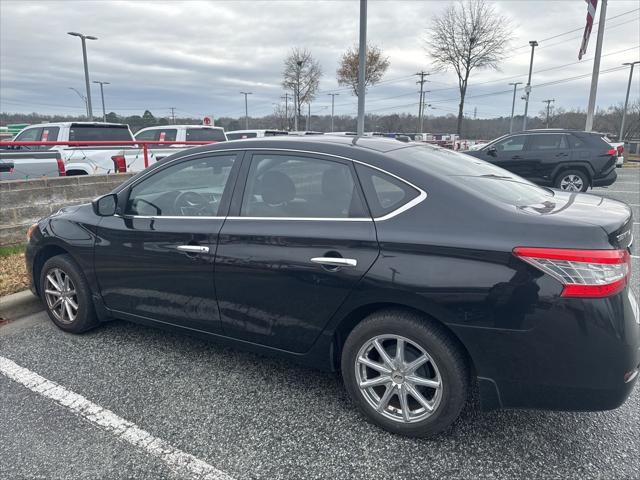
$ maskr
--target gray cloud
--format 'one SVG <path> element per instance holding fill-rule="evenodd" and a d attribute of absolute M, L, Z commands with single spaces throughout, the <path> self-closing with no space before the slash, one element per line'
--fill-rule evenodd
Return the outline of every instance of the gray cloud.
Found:
<path fill-rule="evenodd" d="M 180 115 L 242 116 L 244 103 L 239 91 L 251 89 L 250 113 L 257 116 L 270 113 L 283 92 L 279 82 L 283 60 L 291 46 L 307 46 L 322 64 L 324 74 L 320 94 L 311 111 L 320 112 L 330 104 L 329 91 L 338 91 L 336 113 L 355 114 L 356 100 L 334 80 L 338 59 L 344 49 L 358 40 L 358 2 L 230 1 L 117 2 L 69 0 L 64 2 L 0 0 L 0 110 L 10 112 L 81 113 L 84 108 L 79 98 L 67 87 L 84 88 L 80 41 L 65 34 L 75 30 L 100 37 L 88 45 L 91 79 L 112 82 L 104 89 L 108 109 L 124 114 L 141 113 L 146 107 L 159 116 L 167 116 L 169 107 L 176 107 Z M 476 71 L 471 80 L 466 109 L 470 116 L 476 108 L 479 117 L 509 115 L 511 104 L 508 81 L 526 81 L 529 53 L 527 42 L 531 39 L 544 39 L 536 53 L 531 112 L 542 109 L 542 99 L 555 98 L 557 107 L 586 108 L 590 79 L 584 78 L 547 86 L 543 84 L 591 73 L 595 31 L 585 60 L 576 63 L 581 31 L 549 38 L 585 26 L 586 4 L 573 1 L 496 1 L 497 10 L 513 19 L 514 32 L 513 49 L 498 71 Z M 428 72 L 431 66 L 422 45 L 432 17 L 448 5 L 443 1 L 370 1 L 368 37 L 388 54 L 392 63 L 384 83 L 369 90 L 367 111 L 380 113 L 417 111 L 416 79 L 409 76 L 422 68 Z M 640 57 L 640 24 L 637 1 L 610 1 L 601 69 L 605 70 Z M 449 72 L 435 72 L 429 78 L 427 101 L 433 105 L 432 114 L 454 113 L 457 106 L 456 78 Z M 628 72 L 622 70 L 601 74 L 597 105 L 604 107 L 623 101 Z M 640 96 L 640 83 L 634 82 L 634 97 Z M 95 104 L 98 90 L 92 90 Z"/>

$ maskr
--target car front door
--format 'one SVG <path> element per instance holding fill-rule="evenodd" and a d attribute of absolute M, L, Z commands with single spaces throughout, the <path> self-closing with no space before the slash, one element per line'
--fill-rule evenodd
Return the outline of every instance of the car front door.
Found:
<path fill-rule="evenodd" d="M 527 178 L 530 173 L 530 169 L 525 159 L 525 147 L 527 135 L 513 135 L 488 146 L 483 149 L 486 155 L 483 159 L 487 161 L 503 168 L 513 173 Z"/>
<path fill-rule="evenodd" d="M 365 204 L 352 162 L 327 155 L 278 152 L 246 154 L 240 179 L 246 178 L 246 183 L 238 181 L 230 213 L 220 233 L 216 262 L 215 282 L 224 334 L 236 338 L 294 352 L 305 352 L 310 348 L 331 317 L 379 255 L 374 224 Z"/>
<path fill-rule="evenodd" d="M 220 331 L 219 315 L 215 296 L 214 279 L 214 258 L 219 232 L 228 209 L 235 175 L 240 165 L 236 154 L 221 153 L 187 157 L 181 161 L 173 162 L 141 179 L 119 195 L 118 215 L 103 218 L 98 227 L 95 251 L 95 269 L 104 303 L 108 308 L 120 313 L 211 332 Z"/>

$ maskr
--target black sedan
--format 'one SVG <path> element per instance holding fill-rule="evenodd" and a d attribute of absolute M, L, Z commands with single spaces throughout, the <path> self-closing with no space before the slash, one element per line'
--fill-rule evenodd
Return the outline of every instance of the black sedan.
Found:
<path fill-rule="evenodd" d="M 622 404 L 633 389 L 640 362 L 640 329 L 637 304 L 629 289 L 632 213 L 625 204 L 591 195 L 547 190 L 482 160 L 434 147 L 382 139 L 329 137 L 280 138 L 237 141 L 195 148 L 162 160 L 91 204 L 65 208 L 29 228 L 26 265 L 33 278 L 33 290 L 42 298 L 52 321 L 65 331 L 80 333 L 114 317 L 172 329 L 291 359 L 317 368 L 340 370 L 352 400 L 370 420 L 390 431 L 411 436 L 430 436 L 450 426 L 476 390 L 483 408 L 612 409 Z"/>

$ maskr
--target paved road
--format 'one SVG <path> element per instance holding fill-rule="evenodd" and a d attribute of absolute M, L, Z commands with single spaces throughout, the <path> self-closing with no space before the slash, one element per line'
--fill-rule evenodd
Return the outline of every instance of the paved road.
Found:
<path fill-rule="evenodd" d="M 0 328 L 0 355 L 82 396 L 170 444 L 173 448 L 192 455 L 236 479 L 397 478 L 636 478 L 640 469 L 640 389 L 619 409 L 611 412 L 581 413 L 506 411 L 477 414 L 468 411 L 447 435 L 431 441 L 408 439 L 390 435 L 364 422 L 351 406 L 337 375 L 317 372 L 279 361 L 124 322 L 113 322 L 82 336 L 67 335 L 53 326 L 41 313 Z M 220 478 L 168 467 L 167 460 L 115 437 L 112 428 L 98 427 L 89 415 L 82 416 L 0 374 L 0 446 L 0 478 Z M 640 168 L 619 170 L 621 179 L 613 186 L 596 192 L 634 204 L 634 217 L 640 220 Z M 639 256 L 640 232 L 636 223 L 634 255 Z M 640 283 L 636 272 L 632 287 L 638 296 Z M 635 270 L 640 270 L 640 258 L 633 258 Z"/>

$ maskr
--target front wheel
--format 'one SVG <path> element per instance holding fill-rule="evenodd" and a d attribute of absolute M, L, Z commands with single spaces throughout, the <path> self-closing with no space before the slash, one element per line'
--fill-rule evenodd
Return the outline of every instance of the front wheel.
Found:
<path fill-rule="evenodd" d="M 345 386 L 352 399 L 369 420 L 390 432 L 415 437 L 428 437 L 442 432 L 456 420 L 467 401 L 469 378 L 467 363 L 459 347 L 444 329 L 422 317 L 408 312 L 390 310 L 376 313 L 367 318 L 352 331 L 344 345 L 341 367 Z"/>
<path fill-rule="evenodd" d="M 559 174 L 557 178 L 556 177 L 555 187 L 561 190 L 571 192 L 585 192 L 589 186 L 589 180 L 587 175 L 582 170 L 568 170 Z"/>
<path fill-rule="evenodd" d="M 50 318 L 60 329 L 74 333 L 81 333 L 94 327 L 99 323 L 94 308 L 91 297 L 91 292 L 82 272 L 73 259 L 68 255 L 58 255 L 47 260 L 42 269 L 40 281 L 40 292 Z"/>

